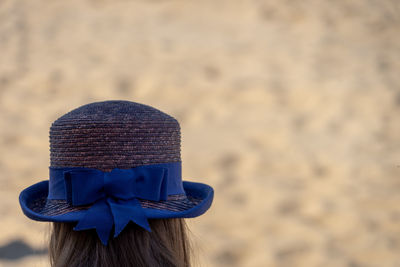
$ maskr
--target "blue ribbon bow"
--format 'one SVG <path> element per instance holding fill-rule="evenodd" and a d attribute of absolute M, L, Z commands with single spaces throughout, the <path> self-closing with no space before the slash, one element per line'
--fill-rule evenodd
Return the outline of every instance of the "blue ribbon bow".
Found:
<path fill-rule="evenodd" d="M 112 228 L 115 224 L 114 237 L 117 237 L 129 222 L 132 221 L 147 230 L 151 231 L 147 218 L 142 208 L 138 198 L 156 201 L 166 200 L 168 195 L 168 169 L 160 167 L 153 167 L 149 165 L 130 169 L 114 169 L 110 172 L 105 172 L 95 169 L 75 169 L 63 171 L 64 175 L 66 198 L 73 206 L 77 206 L 93 204 L 78 222 L 73 230 L 80 230 L 95 229 L 102 243 L 106 246 Z"/>

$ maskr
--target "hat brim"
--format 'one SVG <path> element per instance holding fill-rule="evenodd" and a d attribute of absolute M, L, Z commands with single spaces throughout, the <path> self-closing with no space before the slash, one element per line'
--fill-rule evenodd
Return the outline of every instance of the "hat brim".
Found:
<path fill-rule="evenodd" d="M 45 206 L 46 202 L 40 200 L 46 200 L 48 193 L 48 180 L 40 182 L 29 187 L 22 191 L 19 197 L 20 204 L 23 212 L 26 216 L 33 220 L 39 221 L 60 222 L 78 222 L 87 211 L 87 208 L 79 209 L 72 211 L 68 211 L 64 213 L 54 215 L 48 214 L 44 214 L 40 212 Z M 208 210 L 213 200 L 213 194 L 214 196 L 213 188 L 208 185 L 201 183 L 183 181 L 183 187 L 188 198 L 196 199 L 196 204 L 189 208 L 184 210 L 174 211 L 165 209 L 144 207 L 143 209 L 147 218 L 190 218 L 200 216 Z"/>

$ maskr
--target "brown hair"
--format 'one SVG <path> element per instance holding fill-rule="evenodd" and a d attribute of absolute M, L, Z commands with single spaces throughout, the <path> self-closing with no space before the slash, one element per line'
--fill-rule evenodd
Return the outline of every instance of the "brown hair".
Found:
<path fill-rule="evenodd" d="M 190 267 L 190 253 L 191 249 L 187 234 L 187 227 L 184 219 L 178 218 L 176 219 L 148 219 L 153 232 L 148 232 L 135 224 L 131 223 L 121 232 L 119 236 L 110 240 L 107 246 L 103 245 L 94 230 L 82 231 L 73 231 L 74 224 L 68 223 L 52 223 L 52 228 L 50 236 L 49 251 L 50 261 L 52 267 L 82 267 L 86 266 L 107 267 L 126 267 L 131 266 L 146 267 L 150 266 L 155 267 Z"/>

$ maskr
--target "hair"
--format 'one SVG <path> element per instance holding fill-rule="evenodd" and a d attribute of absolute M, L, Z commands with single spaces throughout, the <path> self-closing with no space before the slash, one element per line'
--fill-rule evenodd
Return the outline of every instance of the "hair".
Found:
<path fill-rule="evenodd" d="M 172 219 L 148 219 L 152 230 L 150 233 L 134 223 L 129 223 L 117 238 L 110 239 L 107 246 L 103 245 L 94 230 L 78 231 L 73 231 L 74 223 L 67 223 L 53 222 L 50 235 L 49 250 L 50 263 L 52 267 L 84 267 L 88 266 L 103 267 L 126 267 L 130 266 L 145 267 L 190 267 L 190 256 L 191 248 L 187 233 L 188 229 L 184 219 L 178 218 Z"/>

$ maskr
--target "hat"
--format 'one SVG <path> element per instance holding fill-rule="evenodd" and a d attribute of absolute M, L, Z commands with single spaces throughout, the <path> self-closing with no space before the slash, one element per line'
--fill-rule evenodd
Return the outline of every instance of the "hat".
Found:
<path fill-rule="evenodd" d="M 50 128 L 50 156 L 49 179 L 35 184 L 22 191 L 19 197 L 21 208 L 26 216 L 36 221 L 67 222 L 76 222 L 75 230 L 95 229 L 103 244 L 106 245 L 112 233 L 115 238 L 131 220 L 150 232 L 148 218 L 184 218 L 197 217 L 208 210 L 213 200 L 213 188 L 205 184 L 186 181 L 182 181 L 181 172 L 180 139 L 180 126 L 176 119 L 150 106 L 127 101 L 106 101 L 88 104 L 71 111 L 55 121 Z"/>

